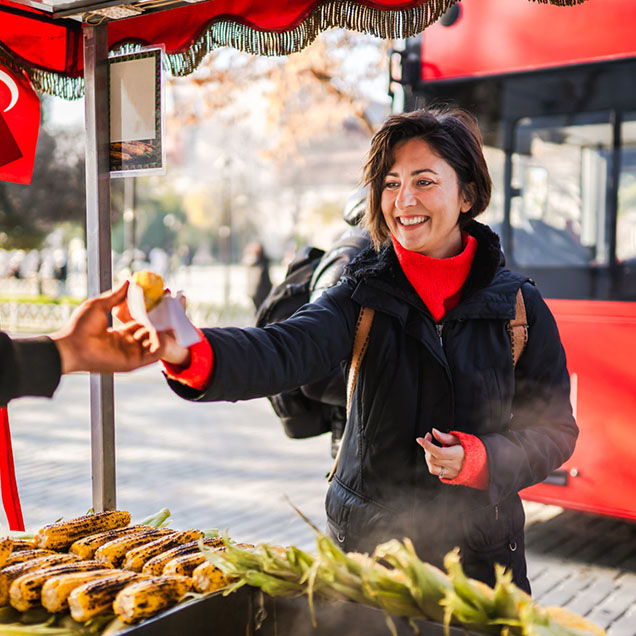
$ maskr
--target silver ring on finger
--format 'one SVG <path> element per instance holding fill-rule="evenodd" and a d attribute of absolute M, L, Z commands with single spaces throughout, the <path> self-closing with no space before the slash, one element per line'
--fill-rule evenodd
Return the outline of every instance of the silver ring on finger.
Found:
<path fill-rule="evenodd" d="M 439 478 L 442 479 L 444 478 L 444 474 L 445 470 L 443 466 L 442 468 L 441 466 L 439 474 Z"/>

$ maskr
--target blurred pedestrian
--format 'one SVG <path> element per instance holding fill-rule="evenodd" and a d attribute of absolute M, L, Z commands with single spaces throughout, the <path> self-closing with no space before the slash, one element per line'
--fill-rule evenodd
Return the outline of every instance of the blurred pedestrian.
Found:
<path fill-rule="evenodd" d="M 247 277 L 246 292 L 251 299 L 256 310 L 265 299 L 271 290 L 272 286 L 269 274 L 269 269 L 270 261 L 265 251 L 263 244 L 259 241 L 252 241 L 245 246 L 243 254 L 243 263 L 247 268 Z"/>

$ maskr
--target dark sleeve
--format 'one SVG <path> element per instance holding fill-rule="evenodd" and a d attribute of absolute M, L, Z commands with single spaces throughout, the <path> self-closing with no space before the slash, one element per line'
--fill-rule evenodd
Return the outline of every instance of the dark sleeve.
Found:
<path fill-rule="evenodd" d="M 489 434 L 481 437 L 486 447 L 488 458 L 490 477 L 489 489 L 493 502 L 542 481 L 572 455 L 578 435 L 578 428 L 574 419 L 570 399 L 570 383 L 565 354 L 554 318 L 536 287 L 525 283 L 523 290 L 529 329 L 528 342 L 515 371 L 515 390 L 510 428 L 505 434 Z"/>
<path fill-rule="evenodd" d="M 59 383 L 61 375 L 61 362 L 58 350 L 54 342 L 47 337 L 24 339 L 11 339 L 5 332 L 0 332 L 0 406 L 6 405 L 11 399 L 23 396 L 42 396 L 51 397 L 55 391 Z"/>
<path fill-rule="evenodd" d="M 351 291 L 347 285 L 341 284 L 327 291 L 315 302 L 302 306 L 290 319 L 261 328 L 226 328 L 202 329 L 212 347 L 214 359 L 213 378 L 205 391 L 197 391 L 171 380 L 167 382 L 184 399 L 210 401 L 236 401 L 277 394 L 323 378 L 350 356 L 356 319 L 359 308 L 351 299 Z"/>

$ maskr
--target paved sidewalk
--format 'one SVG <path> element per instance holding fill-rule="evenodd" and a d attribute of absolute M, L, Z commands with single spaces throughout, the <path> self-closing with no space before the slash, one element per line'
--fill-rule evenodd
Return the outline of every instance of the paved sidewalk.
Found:
<path fill-rule="evenodd" d="M 166 506 L 171 510 L 174 528 L 228 528 L 236 540 L 293 543 L 304 549 L 314 549 L 313 532 L 290 507 L 286 496 L 321 528 L 326 524 L 323 506 L 327 473 L 331 465 L 328 436 L 305 440 L 288 440 L 266 399 L 240 403 L 192 404 L 179 399 L 166 387 L 157 366 L 116 378 L 116 418 L 118 507 L 129 510 L 137 520 Z M 529 502 L 526 506 L 528 566 L 534 596 L 542 605 L 561 605 L 587 616 L 608 630 L 608 636 L 636 636 L 636 525 L 562 510 Z M 60 518 L 82 515 L 91 505 L 88 375 L 65 376 L 54 400 L 24 399 L 11 403 L 10 414 L 17 476 L 26 524 L 31 530 Z"/>

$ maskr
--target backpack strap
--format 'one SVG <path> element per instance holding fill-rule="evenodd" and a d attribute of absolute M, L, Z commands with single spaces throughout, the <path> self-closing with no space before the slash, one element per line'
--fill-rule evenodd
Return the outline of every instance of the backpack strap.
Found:
<path fill-rule="evenodd" d="M 507 329 L 510 339 L 513 362 L 513 366 L 515 367 L 524 350 L 528 340 L 528 328 L 525 305 L 521 289 L 520 287 L 516 296 L 515 317 L 507 323 Z"/>
<path fill-rule="evenodd" d="M 368 345 L 370 330 L 374 316 L 374 310 L 368 307 L 362 306 L 360 310 L 356 324 L 355 331 L 351 365 L 349 371 L 347 381 L 347 404 L 346 408 L 347 418 L 347 422 L 345 422 L 345 430 L 352 403 L 353 393 L 355 389 L 360 368 Z M 327 477 L 329 482 L 332 480 L 337 468 L 342 448 L 341 442 L 333 466 Z M 343 439 L 345 431 L 343 429 Z"/>

